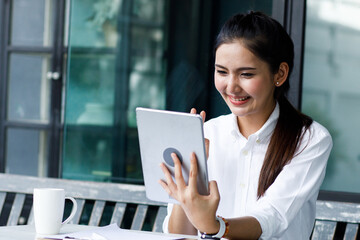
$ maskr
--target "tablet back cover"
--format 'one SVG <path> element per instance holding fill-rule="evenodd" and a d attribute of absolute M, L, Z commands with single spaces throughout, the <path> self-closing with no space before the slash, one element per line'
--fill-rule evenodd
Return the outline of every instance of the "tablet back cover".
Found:
<path fill-rule="evenodd" d="M 142 167 L 147 197 L 152 200 L 164 202 L 178 203 L 175 199 L 171 198 L 161 186 L 158 182 L 159 179 L 164 179 L 164 175 L 160 167 L 160 163 L 164 162 L 174 177 L 174 165 L 170 155 L 173 152 L 177 153 L 182 162 L 182 171 L 184 178 L 187 184 L 190 167 L 190 157 L 192 152 L 195 152 L 198 162 L 198 174 L 197 185 L 199 193 L 203 195 L 208 195 L 208 178 L 205 149 L 202 118 L 197 114 L 182 113 L 162 110 L 157 110 L 145 108 L 137 108 L 136 113 L 139 139 Z"/>

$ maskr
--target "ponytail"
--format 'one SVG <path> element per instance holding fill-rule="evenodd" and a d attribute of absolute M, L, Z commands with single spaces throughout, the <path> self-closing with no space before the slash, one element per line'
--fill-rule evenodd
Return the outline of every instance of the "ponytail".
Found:
<path fill-rule="evenodd" d="M 260 174 L 257 193 L 258 198 L 262 197 L 265 193 L 265 192 L 275 180 L 285 165 L 289 163 L 294 156 L 295 152 L 297 151 L 304 134 L 309 128 L 312 123 L 312 119 L 296 110 L 284 95 L 278 99 L 280 110 L 279 118 L 271 138 L 265 157 Z"/>

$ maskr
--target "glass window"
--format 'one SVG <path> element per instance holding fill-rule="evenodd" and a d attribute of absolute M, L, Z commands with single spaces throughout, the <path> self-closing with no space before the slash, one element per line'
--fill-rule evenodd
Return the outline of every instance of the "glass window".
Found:
<path fill-rule="evenodd" d="M 165 108 L 165 95 L 164 72 L 166 68 L 163 57 L 165 45 L 165 27 L 163 19 L 165 18 L 165 7 L 164 0 L 152 1 L 72 1 L 70 23 L 68 78 L 66 98 L 65 121 L 65 133 L 63 167 L 63 177 L 80 179 L 128 181 L 136 182 L 142 179 L 136 130 L 135 107 L 142 105 L 155 108 Z"/>
<path fill-rule="evenodd" d="M 360 192 L 360 186 L 358 177 L 360 173 L 360 150 L 357 139 L 359 131 L 360 113 L 358 109 L 360 102 L 360 83 L 359 79 L 360 71 L 360 48 L 358 47 L 360 39 L 360 5 L 358 1 L 307 0 L 304 66 L 302 105 L 303 111 L 325 126 L 330 132 L 333 138 L 334 146 L 329 160 L 326 177 L 322 186 L 323 190 L 339 191 Z"/>
<path fill-rule="evenodd" d="M 22 129 L 8 129 L 7 132 L 6 160 L 6 173 L 19 174 L 29 175 L 36 176 L 46 176 L 47 168 L 46 160 L 47 156 L 47 145 L 48 141 L 47 132 L 45 131 Z"/>
<path fill-rule="evenodd" d="M 162 109 L 165 109 L 165 84 L 164 71 L 167 63 L 163 60 L 164 44 L 164 30 L 161 24 L 154 28 L 150 28 L 145 24 L 132 27 L 131 36 L 132 41 L 131 52 L 133 53 L 131 61 L 131 72 L 129 76 L 129 101 L 128 122 L 130 127 L 136 127 L 135 108 L 139 106 Z"/>
<path fill-rule="evenodd" d="M 113 154 L 112 148 L 113 144 L 114 135 L 110 129 L 106 129 L 99 127 L 91 131 L 87 131 L 83 129 L 74 127 L 68 127 L 67 130 L 64 141 L 66 145 L 65 151 L 66 155 L 66 159 L 63 163 L 63 178 L 74 179 L 94 180 L 99 181 L 106 181 L 110 178 L 112 174 L 111 170 Z"/>
<path fill-rule="evenodd" d="M 228 17 L 239 11 L 246 11 L 250 9 L 259 9 L 271 15 L 272 1 L 266 0 L 226 1 L 170 0 L 71 0 L 67 89 L 66 95 L 63 164 L 63 177 L 68 178 L 143 183 L 135 114 L 135 110 L 137 106 L 182 111 L 189 111 L 191 106 L 203 109 L 215 108 L 207 97 L 214 94 L 221 104 L 221 97 L 214 90 L 212 78 L 212 46 L 214 38 L 213 34 Z"/>
<path fill-rule="evenodd" d="M 132 6 L 132 18 L 135 19 L 149 21 L 153 23 L 163 23 L 163 22 L 165 18 L 164 11 L 164 7 L 165 1 L 163 0 L 134 0 L 134 2 Z"/>
<path fill-rule="evenodd" d="M 112 54 L 82 54 L 73 53 L 71 56 L 69 68 L 69 76 L 70 80 L 67 85 L 66 101 L 69 103 L 66 107 L 66 122 L 70 124 L 81 124 L 104 125 L 112 125 L 113 121 L 114 88 L 115 70 L 115 56 Z"/>
<path fill-rule="evenodd" d="M 53 4 L 53 0 L 12 0 L 12 10 L 11 21 L 12 25 L 11 38 L 11 45 L 22 46 L 52 46 L 52 35 L 53 31 L 52 26 L 53 18 L 50 13 L 52 12 Z"/>
<path fill-rule="evenodd" d="M 50 93 L 51 81 L 46 78 L 46 75 L 50 67 L 50 57 L 46 55 L 15 54 L 14 54 L 10 56 L 9 78 L 8 103 L 7 116 L 8 120 L 22 120 L 35 121 L 48 122 L 49 118 Z"/>

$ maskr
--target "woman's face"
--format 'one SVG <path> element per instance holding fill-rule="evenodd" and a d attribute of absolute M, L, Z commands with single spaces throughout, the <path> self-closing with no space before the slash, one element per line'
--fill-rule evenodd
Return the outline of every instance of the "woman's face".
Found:
<path fill-rule="evenodd" d="M 274 76 L 271 72 L 268 64 L 257 57 L 245 47 L 241 41 L 230 42 L 219 46 L 216 53 L 214 79 L 216 88 L 222 96 L 233 114 L 239 117 L 248 117 L 253 120 L 266 121 L 273 110 L 275 105 L 274 94 L 275 87 Z"/>

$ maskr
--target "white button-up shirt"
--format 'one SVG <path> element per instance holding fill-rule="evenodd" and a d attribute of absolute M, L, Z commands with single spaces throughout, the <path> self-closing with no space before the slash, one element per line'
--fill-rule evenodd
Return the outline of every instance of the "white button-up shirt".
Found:
<path fill-rule="evenodd" d="M 324 178 L 327 161 L 332 147 L 332 138 L 326 129 L 318 123 L 314 121 L 303 137 L 297 152 L 289 164 L 285 166 L 271 186 L 266 190 L 265 195 L 258 200 L 257 195 L 258 182 L 265 155 L 273 132 L 279 116 L 279 106 L 277 105 L 265 124 L 255 133 L 246 138 L 239 132 L 236 116 L 232 114 L 221 116 L 205 123 L 204 127 L 205 137 L 210 140 L 210 144 L 208 164 L 209 179 L 217 182 L 220 194 L 220 201 L 217 214 L 226 218 L 245 216 L 254 216 L 259 222 L 262 229 L 261 239 L 309 239 L 313 227 L 315 216 L 315 206 L 320 186 Z M 164 231 L 167 232 L 168 216 L 163 223 Z M 173 206 L 169 203 L 168 212 L 169 217 Z"/>

